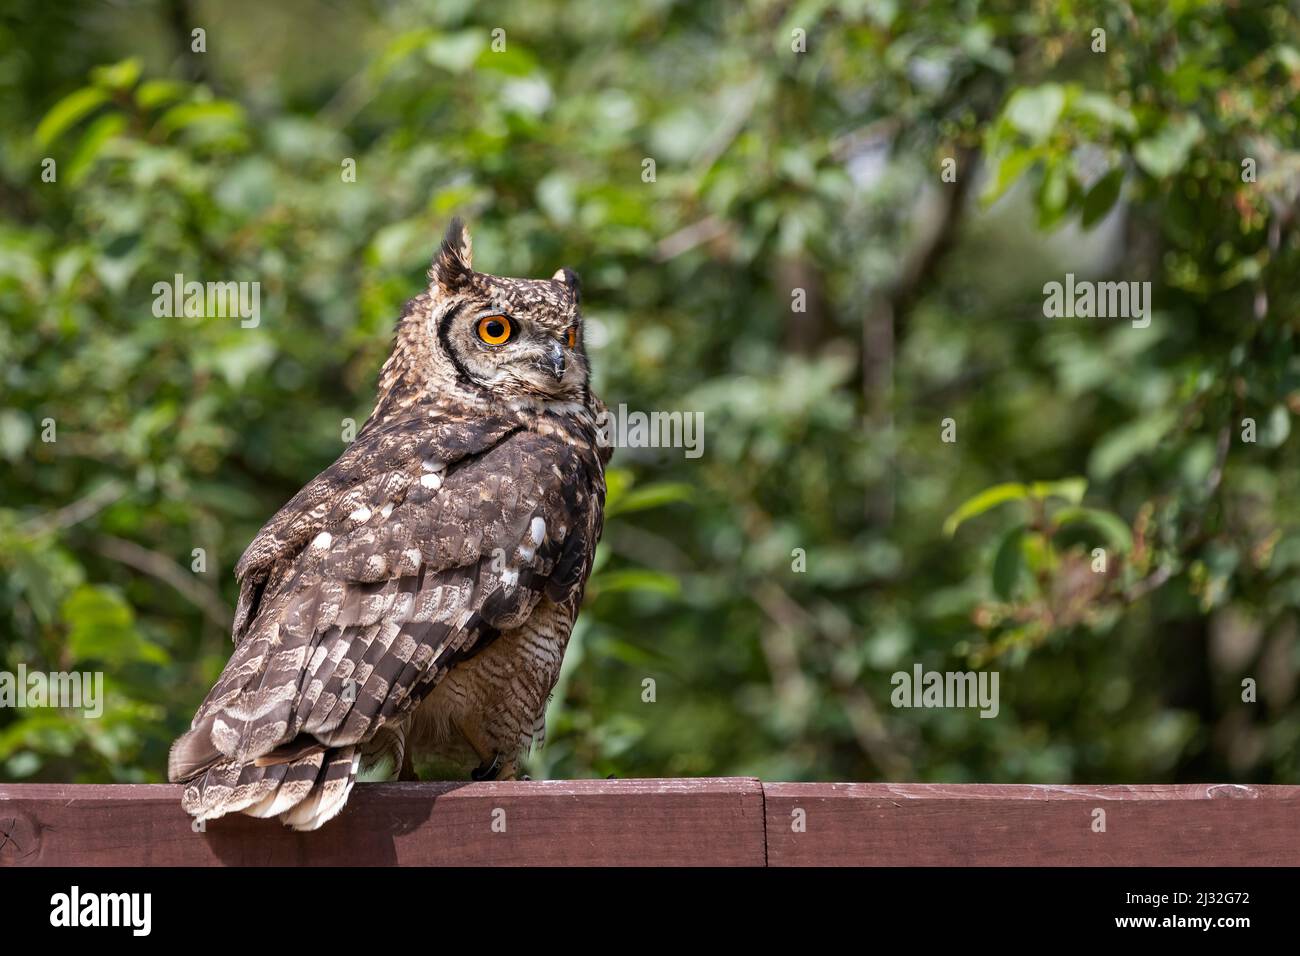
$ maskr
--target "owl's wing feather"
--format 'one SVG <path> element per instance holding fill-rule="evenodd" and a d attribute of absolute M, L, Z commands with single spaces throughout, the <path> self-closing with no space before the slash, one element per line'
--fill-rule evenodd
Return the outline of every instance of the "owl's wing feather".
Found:
<path fill-rule="evenodd" d="M 242 585 L 232 630 L 236 643 L 244 637 L 269 586 L 272 591 L 290 569 L 289 564 L 320 531 L 333 531 L 350 523 L 349 516 L 367 502 L 395 497 L 427 467 L 449 468 L 492 447 L 523 426 L 506 416 L 487 420 L 435 419 L 426 403 L 419 403 L 407 414 L 371 431 L 368 424 L 335 463 L 307 484 L 265 524 L 241 557 L 235 572 Z"/>
<path fill-rule="evenodd" d="M 204 818 L 238 809 L 277 811 L 290 823 L 280 788 L 292 781 L 304 793 L 294 807 L 320 788 L 302 783 L 314 772 L 337 783 L 345 754 L 355 768 L 354 751 L 386 723 L 409 712 L 453 665 L 528 617 L 544 593 L 559 601 L 579 601 L 599 529 L 603 476 L 593 448 L 498 421 L 483 427 L 461 422 L 431 427 L 428 420 L 359 437 L 353 448 L 271 520 L 241 559 L 239 570 L 245 593 L 259 580 L 236 627 L 237 649 L 168 762 L 171 779 L 196 781 L 185 802 Z M 347 790 L 338 788 L 329 809 L 341 808 Z M 313 762 L 313 752 L 329 747 L 325 762 Z M 323 815 L 295 813 L 316 825 Z"/>

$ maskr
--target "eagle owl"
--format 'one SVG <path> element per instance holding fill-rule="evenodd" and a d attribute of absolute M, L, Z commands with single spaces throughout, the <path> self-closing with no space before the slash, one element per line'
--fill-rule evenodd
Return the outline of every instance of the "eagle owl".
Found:
<path fill-rule="evenodd" d="M 237 563 L 240 592 L 233 625 L 234 653 L 169 758 L 169 779 L 185 783 L 182 807 L 200 821 L 236 811 L 280 819 L 296 829 L 313 830 L 341 811 L 356 779 L 413 779 L 411 753 L 471 767 L 473 779 L 514 778 L 521 755 L 543 738 L 545 709 L 577 614 L 602 527 L 608 448 L 599 446 L 596 425 L 604 407 L 590 390 L 576 275 L 564 268 L 547 281 L 504 278 L 472 271 L 470 234 L 454 219 L 430 267 L 428 290 L 407 303 L 398 322 L 393 350 L 380 372 L 378 401 L 362 429 L 336 462 L 310 482 L 264 526 Z"/>

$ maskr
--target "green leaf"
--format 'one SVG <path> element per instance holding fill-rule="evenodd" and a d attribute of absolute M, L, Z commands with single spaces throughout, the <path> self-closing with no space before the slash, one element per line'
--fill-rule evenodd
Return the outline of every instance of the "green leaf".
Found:
<path fill-rule="evenodd" d="M 422 217 L 395 221 L 379 229 L 371 240 L 368 255 L 376 265 L 396 271 L 412 268 L 423 262 L 427 256 L 428 234 L 428 224 Z"/>
<path fill-rule="evenodd" d="M 1110 171 L 1095 183 L 1085 194 L 1082 205 L 1081 225 L 1086 229 L 1090 228 L 1106 216 L 1119 198 L 1124 178 L 1124 171 L 1121 167 Z"/>
<path fill-rule="evenodd" d="M 67 171 L 68 181 L 74 184 L 78 183 L 95 163 L 107 143 L 122 132 L 126 126 L 126 118 L 119 113 L 110 113 L 99 117 L 93 121 L 79 143 L 68 165 Z"/>
<path fill-rule="evenodd" d="M 429 62 L 453 73 L 464 73 L 473 66 L 484 48 L 489 44 L 485 32 L 478 30 L 465 30 L 458 32 L 441 35 L 429 41 L 424 48 L 425 55 Z"/>
<path fill-rule="evenodd" d="M 1179 418 L 1175 411 L 1163 411 L 1128 424 L 1109 433 L 1098 442 L 1089 458 L 1089 471 L 1097 480 L 1104 481 L 1116 474 L 1136 458 L 1156 448 Z"/>
<path fill-rule="evenodd" d="M 507 45 L 507 49 L 498 51 L 486 48 L 480 53 L 474 65 L 477 70 L 494 71 L 509 76 L 518 77 L 527 76 L 535 72 L 538 66 L 536 58 L 517 41 Z"/>
<path fill-rule="evenodd" d="M 1189 114 L 1168 120 L 1157 134 L 1138 143 L 1134 151 L 1135 158 L 1139 165 L 1153 177 L 1164 178 L 1175 174 L 1186 164 L 1192 149 L 1202 137 L 1203 129 L 1199 119 L 1194 115 Z"/>
<path fill-rule="evenodd" d="M 611 504 L 630 490 L 634 482 L 632 473 L 624 468 L 611 467 L 606 470 L 605 476 L 606 482 L 606 513 L 608 513 Z"/>
<path fill-rule="evenodd" d="M 1276 448 L 1284 444 L 1289 436 L 1291 428 L 1289 411 L 1285 405 L 1279 404 L 1273 407 L 1258 433 L 1257 440 L 1262 447 L 1271 448 Z"/>
<path fill-rule="evenodd" d="M 607 504 L 604 514 L 611 516 L 644 510 L 672 503 L 691 500 L 694 493 L 694 487 L 685 483 L 669 483 L 665 482 L 652 484 L 620 494 Z"/>
<path fill-rule="evenodd" d="M 434 30 L 425 26 L 399 34 L 389 41 L 385 48 L 372 58 L 367 70 L 367 75 L 371 81 L 377 83 L 385 79 L 404 61 L 413 53 L 421 49 L 439 34 Z"/>
<path fill-rule="evenodd" d="M 1062 221 L 1069 207 L 1071 194 L 1071 186 L 1069 170 L 1064 162 L 1058 162 L 1050 165 L 1044 175 L 1036 197 L 1038 212 L 1038 225 L 1040 229 L 1049 230 Z"/>
<path fill-rule="evenodd" d="M 90 75 L 92 82 L 110 91 L 119 91 L 128 89 L 134 86 L 141 74 L 141 63 L 139 59 L 133 57 L 114 64 L 97 67 L 91 70 Z"/>
<path fill-rule="evenodd" d="M 1041 481 L 1028 484 L 1018 482 L 997 484 L 983 491 L 969 499 L 956 509 L 944 522 L 943 529 L 946 536 L 951 536 L 963 522 L 1008 501 L 1032 499 L 1044 500 L 1051 497 L 1060 497 L 1076 505 L 1081 500 L 1087 488 L 1087 479 L 1080 477 L 1071 477 L 1054 481 Z"/>
<path fill-rule="evenodd" d="M 193 127 L 209 127 L 240 126 L 245 120 L 244 110 L 237 104 L 225 99 L 201 103 L 186 103 L 171 108 L 161 117 L 158 124 L 161 131 L 168 134 Z"/>
<path fill-rule="evenodd" d="M 1044 500 L 1051 497 L 1057 497 L 1062 498 L 1076 505 L 1080 503 L 1088 487 L 1087 478 L 1077 476 L 1053 481 L 1034 482 L 1029 487 L 1029 496 L 1037 499 Z"/>
<path fill-rule="evenodd" d="M 28 751 L 20 751 L 5 763 L 5 772 L 8 776 L 19 779 L 31 776 L 39 770 L 41 765 L 41 759 L 39 755 Z"/>
<path fill-rule="evenodd" d="M 23 412 L 12 409 L 0 409 L 0 455 L 11 461 L 17 461 L 25 452 L 34 435 L 34 426 L 28 415 Z"/>
<path fill-rule="evenodd" d="M 1016 90 L 1004 108 L 1004 116 L 1011 126 L 1029 138 L 1032 143 L 1037 144 L 1046 140 L 1055 127 L 1065 104 L 1065 91 L 1059 84 L 1045 84 L 1039 87 Z"/>
<path fill-rule="evenodd" d="M 572 222 L 575 210 L 575 195 L 576 181 L 565 172 L 553 172 L 542 178 L 538 183 L 536 189 L 536 196 L 539 207 L 555 222 L 561 225 L 567 225 Z"/>
<path fill-rule="evenodd" d="M 986 205 L 991 204 L 1003 195 L 1042 155 L 1042 150 L 1029 148 L 1018 148 L 1005 153 L 998 162 L 996 172 L 979 199 Z"/>
<path fill-rule="evenodd" d="M 35 141 L 42 147 L 50 145 L 68 129 L 100 106 L 108 102 L 108 94 L 100 88 L 87 87 L 68 95 L 53 106 L 41 121 L 35 132 Z"/>
<path fill-rule="evenodd" d="M 607 572 L 592 577 L 593 588 L 597 594 L 634 591 L 656 593 L 667 597 L 675 597 L 680 594 L 681 584 L 677 577 L 667 573 L 643 568 Z"/>
<path fill-rule="evenodd" d="M 43 624 L 48 624 L 53 620 L 57 607 L 59 582 L 52 579 L 41 553 L 23 548 L 16 551 L 9 559 L 12 565 L 10 576 L 11 585 L 23 596 L 34 617 Z"/>
<path fill-rule="evenodd" d="M 1300 52 L 1293 46 L 1286 44 L 1280 44 L 1274 47 L 1273 52 L 1277 63 L 1293 74 L 1300 74 Z"/>
<path fill-rule="evenodd" d="M 148 110 L 159 108 L 165 103 L 177 101 L 185 98 L 189 92 L 189 88 L 181 82 L 170 80 L 155 79 L 147 81 L 139 86 L 135 94 L 136 102 L 141 108 Z"/>
<path fill-rule="evenodd" d="M 162 664 L 167 662 L 169 656 L 161 648 L 145 640 L 136 630 L 132 609 L 115 591 L 103 586 L 81 585 L 65 600 L 61 608 L 61 617 L 70 624 L 66 646 L 74 662 L 91 660 L 118 665 L 138 661 Z"/>
<path fill-rule="evenodd" d="M 1008 501 L 1023 500 L 1031 496 L 1028 487 L 1022 483 L 1015 482 L 995 485 L 970 498 L 949 515 L 943 526 L 944 534 L 951 537 L 962 523 Z"/>
<path fill-rule="evenodd" d="M 1061 509 L 1053 514 L 1053 519 L 1058 526 L 1074 523 L 1086 523 L 1091 525 L 1103 534 L 1109 543 L 1121 553 L 1126 553 L 1132 549 L 1132 534 L 1128 525 L 1113 513 L 1097 509 L 1078 506 L 1072 506 Z"/>
<path fill-rule="evenodd" d="M 992 585 L 995 592 L 1002 601 L 1011 601 L 1015 586 L 1024 567 L 1023 553 L 1021 545 L 1023 536 L 1026 530 L 1025 525 L 1018 525 L 1003 535 L 996 552 L 992 570 Z"/>
<path fill-rule="evenodd" d="M 1131 133 L 1137 129 L 1137 122 L 1131 111 L 1115 103 L 1108 95 L 1091 92 L 1080 92 L 1073 98 L 1070 110 L 1073 115 L 1084 115 L 1089 116 L 1107 126 Z"/>

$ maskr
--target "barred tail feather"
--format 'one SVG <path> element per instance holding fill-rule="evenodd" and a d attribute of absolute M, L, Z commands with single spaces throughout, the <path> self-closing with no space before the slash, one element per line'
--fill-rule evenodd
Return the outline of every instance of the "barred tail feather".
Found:
<path fill-rule="evenodd" d="M 336 750 L 327 751 L 328 757 L 315 785 L 305 799 L 291 810 L 281 815 L 279 819 L 296 830 L 306 831 L 315 830 L 341 812 L 355 783 L 357 770 L 360 762 L 360 754 L 353 746 Z"/>
<path fill-rule="evenodd" d="M 355 747 L 332 749 L 321 748 L 290 761 L 265 765 L 225 761 L 211 766 L 186 784 L 182 797 L 182 808 L 198 820 L 216 819 L 230 813 L 241 812 L 257 817 L 277 816 L 286 824 L 298 830 L 315 830 L 338 814 L 344 807 L 356 778 L 360 755 Z"/>

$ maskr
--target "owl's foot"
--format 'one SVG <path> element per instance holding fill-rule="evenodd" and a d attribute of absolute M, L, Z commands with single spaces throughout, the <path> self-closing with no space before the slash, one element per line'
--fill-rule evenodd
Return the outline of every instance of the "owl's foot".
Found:
<path fill-rule="evenodd" d="M 415 772 L 409 749 L 404 756 L 398 778 L 399 781 L 418 782 L 420 777 Z"/>
<path fill-rule="evenodd" d="M 486 760 L 469 773 L 473 781 L 492 781 L 531 780 L 528 775 L 519 773 L 519 769 L 516 761 L 512 759 L 504 759 L 498 754 L 492 757 L 491 761 Z"/>

